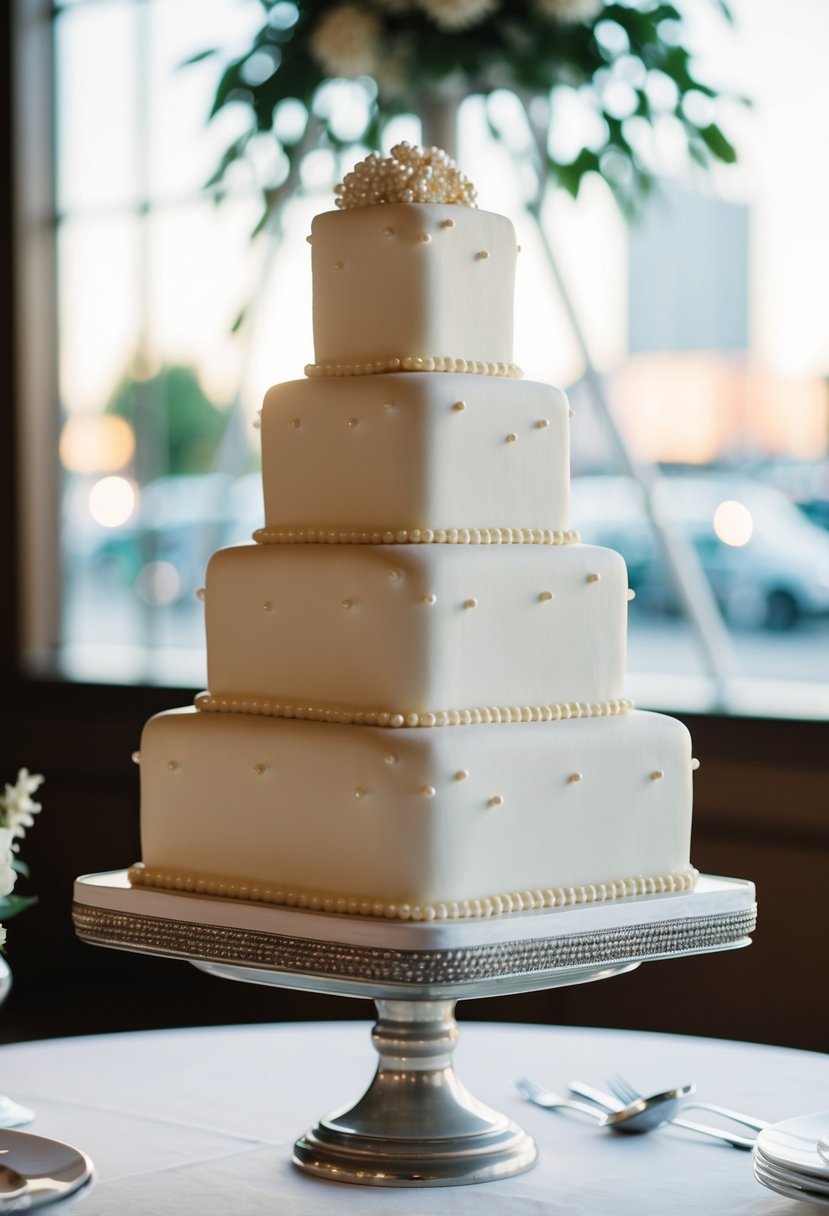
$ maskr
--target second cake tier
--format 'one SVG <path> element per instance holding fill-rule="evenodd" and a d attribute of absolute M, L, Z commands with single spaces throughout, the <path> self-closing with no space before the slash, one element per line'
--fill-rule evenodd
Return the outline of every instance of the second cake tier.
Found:
<path fill-rule="evenodd" d="M 627 576 L 624 560 L 614 551 L 585 545 L 294 545 L 239 546 L 218 551 L 209 562 L 205 597 L 209 694 L 199 700 L 203 708 L 347 721 L 370 719 L 380 725 L 447 725 L 480 720 L 507 720 L 555 717 L 615 715 L 621 711 L 626 652 Z"/>

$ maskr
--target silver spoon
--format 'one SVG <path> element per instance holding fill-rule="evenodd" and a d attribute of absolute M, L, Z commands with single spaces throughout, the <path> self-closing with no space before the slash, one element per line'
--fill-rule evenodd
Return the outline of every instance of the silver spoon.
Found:
<path fill-rule="evenodd" d="M 21 1197 L 29 1191 L 29 1183 L 20 1173 L 8 1165 L 0 1164 L 0 1210 L 4 1207 L 6 1203 Z"/>
<path fill-rule="evenodd" d="M 588 1102 L 581 1102 L 558 1095 L 545 1089 L 528 1079 L 523 1078 L 516 1081 L 517 1088 L 527 1100 L 545 1109 L 571 1109 L 591 1116 L 603 1126 L 618 1132 L 629 1133 L 645 1133 L 669 1121 L 678 1108 L 683 1096 L 682 1090 L 655 1096 L 646 1102 L 640 1100 L 620 1109 L 609 1102 L 596 1103 L 595 1098 Z"/>
<path fill-rule="evenodd" d="M 769 1126 L 768 1122 L 716 1104 L 697 1101 L 685 1102 L 685 1109 L 706 1110 L 748 1127 L 760 1132 Z M 610 1078 L 608 1084 L 615 1097 L 624 1105 L 642 1096 L 621 1075 L 617 1074 Z"/>
<path fill-rule="evenodd" d="M 691 1084 L 663 1093 L 641 1098 L 619 1109 L 612 1096 L 581 1082 L 572 1082 L 568 1088 L 570 1092 L 588 1099 L 610 1115 L 637 1111 L 649 1111 L 653 1119 L 648 1127 L 635 1128 L 631 1130 L 651 1130 L 665 1123 L 720 1140 L 738 1149 L 751 1150 L 755 1147 L 755 1140 L 727 1132 L 718 1128 L 673 1117 L 683 1104 L 684 1099 L 695 1091 L 695 1086 Z"/>

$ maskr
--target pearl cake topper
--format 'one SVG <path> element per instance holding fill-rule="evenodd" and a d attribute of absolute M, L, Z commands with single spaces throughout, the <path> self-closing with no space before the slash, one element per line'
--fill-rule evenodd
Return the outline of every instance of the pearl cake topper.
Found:
<path fill-rule="evenodd" d="M 385 204 L 439 203 L 475 207 L 477 195 L 475 188 L 448 155 L 436 146 L 426 149 L 402 141 L 392 148 L 389 156 L 380 158 L 374 153 L 357 164 L 335 188 L 336 206 L 342 210 Z"/>

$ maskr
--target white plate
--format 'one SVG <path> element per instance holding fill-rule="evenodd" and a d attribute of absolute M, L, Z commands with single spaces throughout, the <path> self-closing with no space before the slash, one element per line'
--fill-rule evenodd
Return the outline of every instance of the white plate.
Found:
<path fill-rule="evenodd" d="M 829 1112 L 819 1112 L 814 1114 L 801 1116 L 777 1123 L 760 1132 L 757 1139 L 757 1146 L 763 1156 L 771 1163 L 786 1170 L 793 1170 L 798 1173 L 829 1181 L 829 1165 L 817 1152 L 817 1141 L 826 1134 L 829 1124 Z"/>
<path fill-rule="evenodd" d="M 787 1198 L 808 1202 L 814 1205 L 829 1207 L 829 1196 L 823 1195 L 800 1186 L 795 1186 L 781 1180 L 779 1176 L 765 1169 L 755 1158 L 754 1165 L 754 1175 L 756 1180 L 766 1187 Z"/>
<path fill-rule="evenodd" d="M 764 1173 L 777 1177 L 780 1181 L 789 1186 L 799 1189 L 805 1189 L 815 1193 L 829 1197 L 829 1179 L 824 1180 L 776 1165 L 763 1155 L 759 1150 L 754 1149 L 754 1162 L 761 1167 Z"/>
<path fill-rule="evenodd" d="M 784 1182 L 780 1182 L 779 1178 L 766 1172 L 763 1167 L 755 1162 L 754 1175 L 758 1183 L 770 1190 L 776 1190 L 778 1195 L 785 1195 L 785 1199 L 799 1199 L 804 1202 L 819 1207 L 829 1207 L 829 1198 L 825 1195 L 819 1195 L 811 1190 L 805 1190 L 789 1186 Z"/>
<path fill-rule="evenodd" d="M 91 1179 L 93 1170 L 91 1161 L 84 1153 L 65 1143 L 24 1132 L 1 1129 L 0 1134 L 0 1160 L 20 1173 L 30 1185 L 25 1196 L 10 1203 L 7 1210 L 19 1211 L 35 1209 L 62 1200 L 75 1193 Z"/>

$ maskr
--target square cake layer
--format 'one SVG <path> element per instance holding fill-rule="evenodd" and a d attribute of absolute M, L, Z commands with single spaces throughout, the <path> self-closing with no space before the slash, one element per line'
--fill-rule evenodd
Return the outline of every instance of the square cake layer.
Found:
<path fill-rule="evenodd" d="M 389 916 L 475 915 L 690 887 L 689 847 L 692 791 L 690 738 L 683 724 L 666 716 L 636 711 L 622 718 L 402 731 L 181 710 L 157 715 L 145 727 L 140 750 L 142 855 L 145 868 L 133 880 L 185 890 Z"/>
<path fill-rule="evenodd" d="M 339 708 L 386 713 L 404 719 L 409 715 L 486 707 L 532 707 L 581 702 L 602 704 L 597 713 L 622 697 L 626 650 L 627 574 L 624 560 L 612 550 L 582 545 L 372 545 L 267 544 L 222 549 L 209 560 L 205 597 L 209 693 L 230 708 L 275 712 L 264 700 L 319 710 Z"/>
<path fill-rule="evenodd" d="M 507 218 L 475 208 L 443 204 L 393 204 L 322 213 L 312 222 L 313 316 L 314 347 L 318 369 L 331 374 L 364 370 L 364 365 L 416 358 L 441 360 L 441 370 L 448 370 L 457 361 L 482 364 L 490 371 L 500 363 L 502 375 L 512 361 L 514 280 L 517 248 L 514 228 Z"/>
<path fill-rule="evenodd" d="M 261 427 L 266 530 L 316 530 L 341 532 L 389 532 L 459 528 L 567 530 L 569 505 L 569 413 L 566 395 L 545 384 L 462 374 L 402 373 L 391 375 L 309 379 L 278 384 L 266 394 Z"/>

